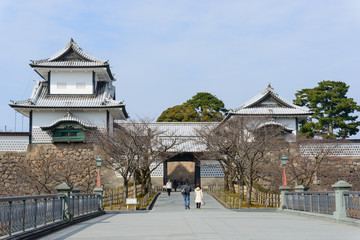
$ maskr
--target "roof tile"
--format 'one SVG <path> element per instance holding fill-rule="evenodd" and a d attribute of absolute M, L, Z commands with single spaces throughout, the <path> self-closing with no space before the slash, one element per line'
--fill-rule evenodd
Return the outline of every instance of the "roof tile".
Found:
<path fill-rule="evenodd" d="M 122 107 L 125 105 L 119 101 L 113 100 L 111 94 L 113 90 L 113 86 L 110 85 L 110 83 L 106 83 L 97 93 L 97 95 L 48 95 L 47 92 L 48 84 L 44 80 L 34 87 L 36 88 L 32 98 L 26 100 L 22 100 L 13 102 L 10 106 L 15 107 L 41 107 L 39 108 L 48 107 L 69 107 L 73 108 L 86 107 Z"/>

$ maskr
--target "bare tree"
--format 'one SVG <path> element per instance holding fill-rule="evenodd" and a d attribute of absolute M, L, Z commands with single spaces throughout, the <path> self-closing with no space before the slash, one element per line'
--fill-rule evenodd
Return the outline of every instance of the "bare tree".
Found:
<path fill-rule="evenodd" d="M 99 148 L 106 156 L 103 159 L 109 168 L 114 170 L 122 176 L 124 184 L 124 203 L 128 196 L 128 192 L 129 182 L 132 175 L 135 169 L 136 164 L 140 151 L 138 147 L 139 143 L 138 132 L 136 129 L 127 129 L 115 123 L 114 128 L 114 133 L 112 134 L 98 130 L 93 132 L 93 136 L 95 136 L 97 140 Z"/>
<path fill-rule="evenodd" d="M 206 159 L 212 159 L 218 161 L 219 164 L 224 174 L 224 187 L 223 185 L 225 191 L 235 192 L 234 183 L 236 179 L 234 177 L 238 177 L 238 174 L 235 174 L 236 168 L 234 168 L 232 159 L 233 159 L 235 154 L 233 150 L 232 143 L 231 139 L 228 138 L 230 133 L 227 132 L 228 128 L 218 127 L 211 124 L 204 124 L 200 129 L 196 129 L 196 134 L 199 138 L 200 143 L 204 144 L 206 146 L 206 150 L 201 158 Z"/>
<path fill-rule="evenodd" d="M 79 187 L 86 192 L 92 192 L 95 183 L 96 175 L 96 168 L 95 164 L 89 165 L 90 157 L 86 159 L 79 159 L 79 156 L 67 154 L 59 156 L 56 156 L 51 149 L 44 147 L 38 147 L 30 156 L 19 159 L 16 165 L 17 168 L 20 173 L 21 181 L 29 186 L 28 192 L 25 194 L 46 194 L 55 193 L 55 185 L 65 182 L 72 187 Z M 59 145 L 57 146 L 60 150 L 65 148 L 69 151 L 75 151 L 64 144 L 63 146 Z M 80 153 L 76 153 L 80 156 Z"/>
<path fill-rule="evenodd" d="M 164 135 L 164 131 L 160 130 L 156 125 L 151 123 L 147 120 L 140 120 L 139 122 L 129 121 L 131 122 L 116 124 L 114 126 L 114 133 L 110 134 L 102 132 L 98 132 L 96 135 L 99 142 L 99 147 L 107 156 L 105 160 L 112 168 L 122 176 L 124 183 L 124 198 L 128 197 L 128 185 L 131 177 L 136 173 L 136 178 L 141 182 L 143 194 L 147 192 L 151 186 L 151 173 L 164 161 L 173 154 L 169 152 L 178 142 L 176 137 L 164 139 L 162 136 Z"/>
<path fill-rule="evenodd" d="M 46 158 L 44 152 L 40 149 L 37 154 L 29 159 L 27 158 L 21 158 L 17 163 L 18 168 L 22 176 L 23 183 L 29 183 L 37 195 L 44 194 L 49 194 L 54 193 L 54 172 L 55 162 L 54 158 Z M 26 194 L 31 194 L 30 192 Z"/>
<path fill-rule="evenodd" d="M 236 117 L 222 123 L 217 127 L 209 131 L 202 130 L 198 131 L 200 138 L 202 138 L 208 149 L 212 154 L 217 154 L 223 163 L 227 160 L 226 167 L 236 172 L 237 177 L 240 182 L 244 182 L 247 188 L 247 204 L 251 204 L 251 200 L 253 184 L 261 177 L 261 170 L 262 166 L 270 161 L 272 156 L 271 151 L 274 151 L 277 145 L 278 137 L 283 130 L 279 126 L 275 125 L 267 124 L 266 119 L 252 119 L 244 117 Z"/>
<path fill-rule="evenodd" d="M 317 181 L 318 176 L 318 172 L 325 162 L 332 161 L 335 159 L 333 155 L 338 151 L 339 144 L 337 140 L 325 139 L 309 139 L 305 137 L 298 137 L 297 142 L 292 144 L 291 151 L 288 153 L 290 162 L 286 165 L 291 178 L 295 185 L 300 185 L 309 186 L 313 183 Z"/>
<path fill-rule="evenodd" d="M 179 145 L 180 142 L 178 138 L 165 130 L 160 129 L 158 125 L 151 123 L 147 120 L 142 120 L 139 122 L 133 123 L 135 122 L 130 123 L 127 127 L 128 128 L 136 129 L 139 138 L 139 142 L 138 146 L 139 150 L 139 153 L 135 167 L 136 176 L 139 180 L 141 184 L 142 193 L 145 194 L 150 191 L 151 185 L 151 173 L 155 170 L 167 159 L 177 154 L 177 152 L 173 151 L 175 147 Z"/>

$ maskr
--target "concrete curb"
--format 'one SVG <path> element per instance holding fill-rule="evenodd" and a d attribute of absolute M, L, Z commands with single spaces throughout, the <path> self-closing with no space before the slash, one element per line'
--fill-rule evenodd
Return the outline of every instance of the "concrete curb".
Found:
<path fill-rule="evenodd" d="M 85 216 L 81 216 L 77 217 L 71 222 L 63 221 L 49 225 L 40 227 L 40 228 L 21 233 L 20 233 L 3 239 L 19 240 L 26 239 L 30 239 L 30 240 L 39 238 L 55 232 L 75 224 L 94 218 L 105 214 L 105 211 L 101 211 L 97 212 L 88 214 Z"/>
<path fill-rule="evenodd" d="M 154 195 L 156 196 L 154 196 L 146 209 L 147 210 L 152 210 L 153 207 L 158 197 L 161 193 L 162 192 L 159 192 Z"/>
<path fill-rule="evenodd" d="M 316 213 L 299 211 L 286 209 L 280 210 L 279 209 L 275 212 L 281 213 L 298 216 L 306 217 L 316 219 L 320 219 L 326 221 L 337 223 L 340 223 L 353 226 L 360 227 L 360 220 L 349 218 L 338 220 L 339 219 L 334 219 L 332 215 L 326 214 L 320 214 Z"/>
<path fill-rule="evenodd" d="M 223 206 L 227 209 L 232 209 L 230 206 L 221 199 L 214 194 L 207 192 L 207 194 L 211 196 L 216 200 Z"/>

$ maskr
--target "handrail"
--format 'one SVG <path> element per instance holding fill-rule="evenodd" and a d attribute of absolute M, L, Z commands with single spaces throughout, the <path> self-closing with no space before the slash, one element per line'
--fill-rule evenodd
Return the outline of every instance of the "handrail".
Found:
<path fill-rule="evenodd" d="M 335 191 L 304 191 L 300 192 L 287 192 L 284 194 L 289 195 L 309 195 L 318 194 L 322 195 L 327 194 L 335 194 Z"/>
<path fill-rule="evenodd" d="M 345 194 L 344 195 L 356 194 L 360 194 L 360 191 L 347 191 L 343 193 Z"/>
<path fill-rule="evenodd" d="M 69 199 L 66 194 L 50 194 L 48 195 L 20 196 L 6 197 L 0 198 L 0 225 L 0 238 L 6 236 L 11 236 L 14 234 L 20 234 L 33 229 L 36 229 L 60 222 L 72 221 L 73 217 L 78 217 L 94 213 L 103 211 L 101 207 L 101 194 L 71 194 Z"/>
<path fill-rule="evenodd" d="M 71 196 L 96 196 L 99 194 L 91 194 L 81 193 L 83 194 L 79 193 L 71 193 L 70 197 Z"/>
<path fill-rule="evenodd" d="M 8 202 L 13 201 L 11 202 L 18 201 L 28 200 L 37 199 L 54 198 L 60 197 L 64 197 L 66 195 L 62 194 L 50 194 L 48 195 L 38 195 L 22 196 L 4 197 L 0 197 L 0 202 Z"/>

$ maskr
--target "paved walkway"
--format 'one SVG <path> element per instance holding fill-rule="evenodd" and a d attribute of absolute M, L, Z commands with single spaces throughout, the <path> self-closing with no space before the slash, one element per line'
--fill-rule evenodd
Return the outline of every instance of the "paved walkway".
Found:
<path fill-rule="evenodd" d="M 316 219 L 296 216 L 278 213 L 271 211 L 234 211 L 226 210 L 209 195 L 205 195 L 206 205 L 200 210 L 195 210 L 192 196 L 191 210 L 184 210 L 182 195 L 178 192 L 168 197 L 166 193 L 162 193 L 159 197 L 152 211 L 122 212 L 110 212 L 103 216 L 72 226 L 41 239 L 97 239 L 154 240 L 177 239 L 181 240 L 186 239 L 192 240 L 197 239 L 211 240 L 216 239 L 269 240 L 298 240 L 313 239 L 336 240 L 353 240 L 360 239 L 360 228 L 352 226 Z"/>

